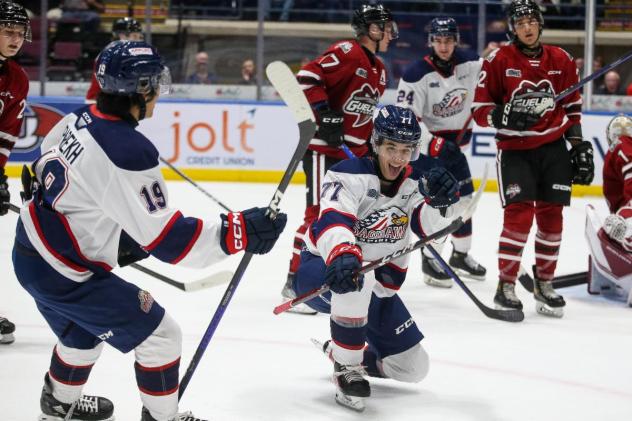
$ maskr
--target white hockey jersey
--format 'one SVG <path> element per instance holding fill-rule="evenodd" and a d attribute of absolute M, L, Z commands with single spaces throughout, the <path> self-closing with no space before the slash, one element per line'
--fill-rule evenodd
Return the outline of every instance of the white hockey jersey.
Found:
<path fill-rule="evenodd" d="M 472 51 L 456 49 L 454 55 L 455 64 L 453 74 L 448 76 L 443 75 L 435 66 L 428 55 L 408 67 L 399 82 L 397 102 L 399 106 L 411 108 L 421 121 L 422 129 L 422 145 L 426 145 L 430 139 L 428 133 L 454 141 L 470 116 L 470 109 L 483 60 Z M 467 135 L 463 139 L 462 145 L 468 144 L 471 133 L 472 121 L 469 122 Z M 422 153 L 428 150 L 422 147 Z"/>
<path fill-rule="evenodd" d="M 59 273 L 72 280 L 82 282 L 94 275 L 109 271 L 117 264 L 119 241 L 123 230 L 146 251 L 163 261 L 193 267 L 204 267 L 226 256 L 220 247 L 220 224 L 206 222 L 196 218 L 185 217 L 177 210 L 169 207 L 167 189 L 159 167 L 158 152 L 152 143 L 129 123 L 112 116 L 100 113 L 93 104 L 79 109 L 63 118 L 47 135 L 42 144 L 42 155 L 34 165 L 34 171 L 41 187 L 21 211 L 17 240 L 30 245 Z"/>
<path fill-rule="evenodd" d="M 452 220 L 451 216 L 456 212 L 456 205 L 447 209 L 446 217 L 442 217 L 439 211 L 425 204 L 424 197 L 419 193 L 417 180 L 411 178 L 411 168 L 407 166 L 407 171 L 388 196 L 380 191 L 380 181 L 377 175 L 374 161 L 369 158 L 345 160 L 335 165 L 327 171 L 321 190 L 321 209 L 318 221 L 311 225 L 305 240 L 306 247 L 310 253 L 320 256 L 327 262 L 330 254 L 337 245 L 345 242 L 359 245 L 362 250 L 364 261 L 369 262 L 377 260 L 407 246 L 411 241 L 412 232 L 418 235 L 428 235 L 448 225 Z M 391 269 L 387 277 L 376 275 L 381 286 L 396 292 L 404 281 L 410 254 L 393 259 L 387 266 Z"/>

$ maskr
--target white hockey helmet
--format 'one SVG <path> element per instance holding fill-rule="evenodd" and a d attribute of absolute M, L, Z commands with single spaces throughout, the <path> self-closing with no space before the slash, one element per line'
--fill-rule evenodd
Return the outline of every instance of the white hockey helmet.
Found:
<path fill-rule="evenodd" d="M 623 114 L 619 114 L 612 119 L 608 124 L 606 132 L 608 144 L 610 148 L 614 148 L 620 141 L 620 136 L 625 136 L 632 137 L 632 119 L 628 116 Z"/>

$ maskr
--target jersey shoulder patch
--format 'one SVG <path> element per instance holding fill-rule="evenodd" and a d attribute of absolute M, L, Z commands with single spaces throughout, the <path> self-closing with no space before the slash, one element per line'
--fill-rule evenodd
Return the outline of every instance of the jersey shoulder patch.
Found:
<path fill-rule="evenodd" d="M 376 175 L 375 167 L 372 160 L 369 158 L 361 158 L 357 159 L 348 159 L 341 161 L 330 168 L 330 171 L 336 172 L 342 174 L 346 174 L 359 175 L 361 174 Z"/>
<path fill-rule="evenodd" d="M 402 79 L 406 82 L 410 83 L 414 83 L 418 82 L 426 75 L 436 71 L 434 67 L 424 59 L 415 62 L 408 66 L 404 72 Z"/>
<path fill-rule="evenodd" d="M 82 119 L 86 120 L 91 119 L 86 126 L 90 134 L 115 166 L 128 171 L 143 171 L 156 167 L 159 163 L 159 154 L 153 143 L 142 134 L 134 129 L 128 122 L 121 120 L 112 121 L 103 119 L 95 116 L 89 111 L 89 107 L 84 107 L 74 112 L 78 117 L 78 122 Z"/>

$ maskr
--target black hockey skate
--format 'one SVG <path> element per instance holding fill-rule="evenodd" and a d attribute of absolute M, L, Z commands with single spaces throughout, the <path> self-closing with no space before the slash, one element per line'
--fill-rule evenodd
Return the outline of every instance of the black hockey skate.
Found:
<path fill-rule="evenodd" d="M 523 306 L 521 302 L 517 296 L 515 292 L 515 283 L 499 281 L 497 289 L 494 299 L 494 303 L 496 304 L 496 309 L 513 309 L 522 310 Z"/>
<path fill-rule="evenodd" d="M 42 392 L 40 400 L 40 406 L 43 413 L 39 417 L 38 421 L 61 421 L 65 420 L 84 421 L 112 421 L 115 419 L 113 415 L 114 407 L 112 402 L 105 398 L 96 396 L 82 395 L 78 400 L 71 404 L 62 403 L 55 398 L 52 393 L 52 389 L 48 373 L 47 373 L 44 380 L 45 383 Z"/>
<path fill-rule="evenodd" d="M 447 288 L 451 288 L 453 284 L 451 277 L 447 274 L 436 259 L 427 257 L 422 253 L 422 272 L 424 275 L 424 282 L 429 285 L 438 287 Z"/>
<path fill-rule="evenodd" d="M 536 301 L 536 311 L 541 314 L 549 316 L 561 318 L 564 312 L 565 300 L 561 295 L 557 294 L 552 285 L 552 281 L 546 281 L 539 279 L 534 275 L 534 297 Z"/>
<path fill-rule="evenodd" d="M 449 260 L 449 264 L 456 273 L 465 277 L 477 280 L 485 280 L 486 268 L 477 262 L 467 253 L 462 253 L 454 250 Z"/>
<path fill-rule="evenodd" d="M 336 393 L 335 400 L 341 405 L 360 412 L 365 409 L 364 398 L 369 397 L 371 392 L 369 382 L 363 377 L 367 373 L 361 365 L 345 366 L 334 361 L 334 372 L 333 379 L 336 386 Z"/>
<path fill-rule="evenodd" d="M 15 330 L 15 325 L 7 319 L 3 317 L 0 317 L 0 344 L 9 344 L 13 343 L 15 339 L 13 334 Z"/>
<path fill-rule="evenodd" d="M 288 274 L 286 282 L 281 292 L 282 297 L 284 301 L 291 300 L 296 298 L 296 294 L 292 288 L 293 278 L 294 280 L 294 274 Z M 302 303 L 287 310 L 287 312 L 298 314 L 313 315 L 317 314 L 317 312 L 306 304 Z"/>
<path fill-rule="evenodd" d="M 207 421 L 196 417 L 189 411 L 186 412 L 177 414 L 176 416 L 169 421 Z M 141 414 L 141 421 L 156 421 L 156 419 L 152 417 L 150 413 L 147 409 L 143 407 Z"/>

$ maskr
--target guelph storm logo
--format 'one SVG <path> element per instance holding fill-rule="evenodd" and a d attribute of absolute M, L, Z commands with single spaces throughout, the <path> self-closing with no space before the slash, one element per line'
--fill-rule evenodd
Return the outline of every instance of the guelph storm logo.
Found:
<path fill-rule="evenodd" d="M 522 109 L 534 112 L 541 116 L 545 113 L 555 108 L 555 101 L 554 103 L 555 92 L 549 80 L 543 79 L 537 83 L 527 80 L 523 80 L 518 87 L 512 94 L 512 105 L 518 109 Z"/>
<path fill-rule="evenodd" d="M 446 118 L 453 116 L 459 113 L 463 110 L 466 98 L 467 98 L 467 90 L 464 88 L 458 88 L 452 90 L 445 94 L 440 103 L 432 105 L 432 112 L 434 116 Z"/>
<path fill-rule="evenodd" d="M 358 240 L 367 243 L 394 243 L 404 238 L 407 229 L 409 218 L 407 214 L 398 207 L 390 207 L 390 208 L 377 210 L 361 220 L 356 221 L 353 230 L 354 234 Z"/>
<path fill-rule="evenodd" d="M 343 107 L 343 111 L 348 114 L 356 115 L 356 119 L 352 127 L 360 127 L 371 121 L 374 110 L 378 103 L 380 95 L 378 90 L 373 88 L 366 82 L 360 89 L 353 92 Z"/>

